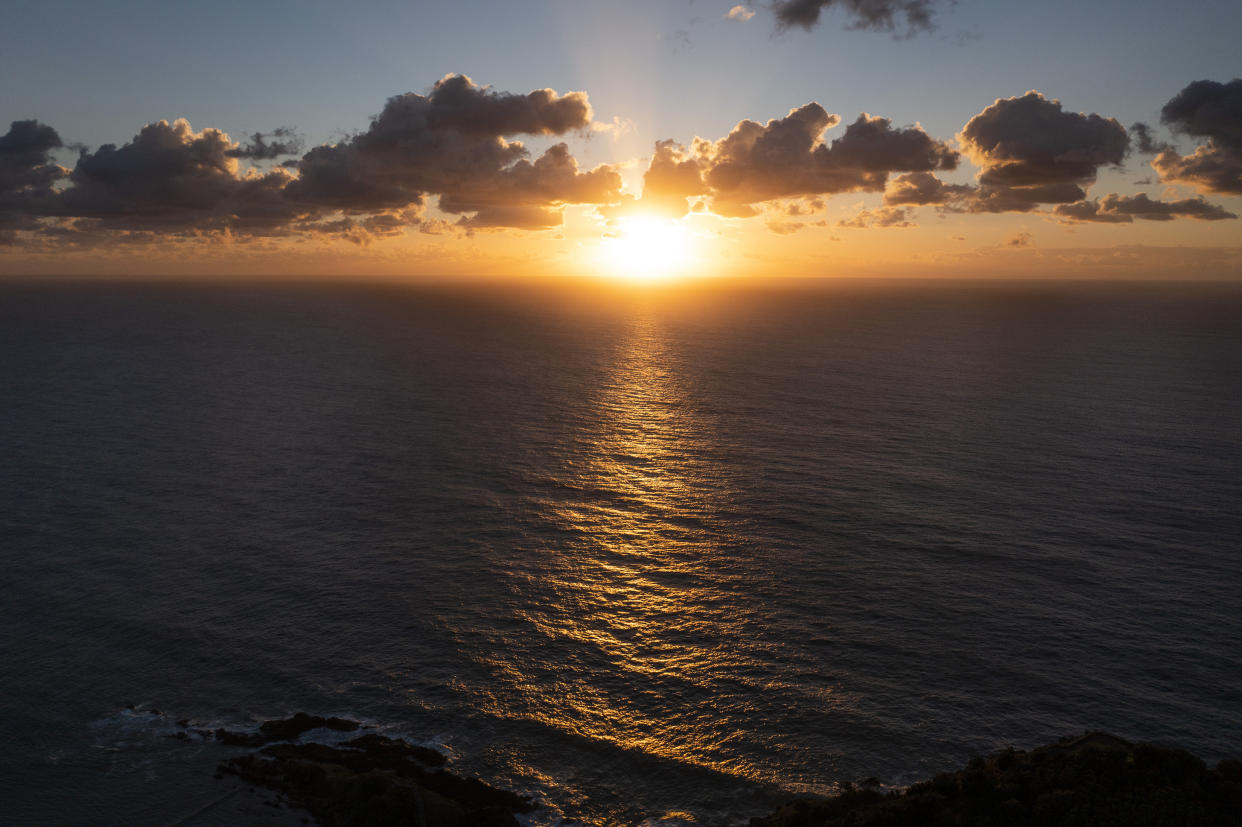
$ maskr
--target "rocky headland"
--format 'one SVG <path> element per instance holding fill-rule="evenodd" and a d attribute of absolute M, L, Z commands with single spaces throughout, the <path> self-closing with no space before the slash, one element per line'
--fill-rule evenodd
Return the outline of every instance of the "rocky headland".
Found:
<path fill-rule="evenodd" d="M 944 773 L 901 791 L 884 792 L 872 787 L 847 785 L 840 795 L 826 799 L 803 799 L 792 802 L 768 817 L 751 819 L 751 827 L 909 827 L 916 825 L 968 827 L 1238 827 L 1242 824 L 1242 762 L 1229 760 L 1213 768 L 1184 750 L 1130 742 L 1098 731 L 1026 752 L 1011 749 L 973 760 L 960 771 Z"/>
<path fill-rule="evenodd" d="M 286 804 L 308 811 L 322 827 L 395 827 L 402 824 L 429 827 L 519 827 L 515 815 L 535 809 L 530 798 L 495 788 L 477 779 L 464 777 L 445 770 L 446 757 L 436 750 L 370 731 L 334 745 L 300 740 L 309 731 L 320 729 L 351 733 L 364 728 L 358 722 L 335 717 L 325 718 L 300 712 L 286 719 L 269 720 L 259 725 L 257 732 L 223 729 L 194 729 L 188 720 L 177 721 L 181 729 L 171 737 L 182 739 L 211 739 L 228 746 L 256 748 L 254 752 L 228 758 L 220 764 L 218 777 L 235 776 L 250 784 L 277 792 Z"/>

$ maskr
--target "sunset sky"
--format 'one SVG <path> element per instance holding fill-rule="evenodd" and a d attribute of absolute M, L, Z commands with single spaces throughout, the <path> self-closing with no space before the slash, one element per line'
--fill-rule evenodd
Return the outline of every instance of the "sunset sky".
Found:
<path fill-rule="evenodd" d="M 1238 0 L 1200 0 L 1183 4 L 992 0 L 785 0 L 748 4 L 694 0 L 478 2 L 215 2 L 10 0 L 0 43 L 0 275 L 353 275 L 435 277 L 909 276 L 1131 278 L 1242 278 L 1242 85 L 1237 39 L 1242 13 Z"/>

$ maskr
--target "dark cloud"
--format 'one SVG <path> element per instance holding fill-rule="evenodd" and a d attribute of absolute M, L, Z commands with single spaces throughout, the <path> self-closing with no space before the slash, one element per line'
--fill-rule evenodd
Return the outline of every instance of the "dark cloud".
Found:
<path fill-rule="evenodd" d="M 529 227 L 530 208 L 539 207 L 545 217 L 567 203 L 606 203 L 619 197 L 620 177 L 610 166 L 582 173 L 562 143 L 531 164 L 523 143 L 507 139 L 514 134 L 557 135 L 590 127 L 591 110 L 585 93 L 558 94 L 545 88 L 525 95 L 498 93 L 477 85 L 467 76 L 451 75 L 438 82 L 429 97 L 411 93 L 391 98 L 366 131 L 343 143 L 311 149 L 298 165 L 299 177 L 288 187 L 288 196 L 298 202 L 348 210 L 389 209 L 420 202 L 425 194 L 440 193 L 440 207 L 451 212 L 490 211 L 491 218 L 477 217 L 479 226 L 496 226 L 505 214 L 520 217 L 514 226 Z"/>
<path fill-rule="evenodd" d="M 478 210 L 474 215 L 460 219 L 459 225 L 468 229 L 504 228 L 533 230 L 546 229 L 558 226 L 562 223 L 560 211 L 549 207 L 538 205 L 498 205 Z"/>
<path fill-rule="evenodd" d="M 758 214 L 756 204 L 782 198 L 807 198 L 856 191 L 883 191 L 890 173 L 956 168 L 959 155 L 946 144 L 932 138 L 919 127 L 894 128 L 888 119 L 862 114 L 829 144 L 822 139 L 824 131 L 840 123 L 839 117 L 828 113 L 819 103 L 809 103 L 765 124 L 743 119 L 727 136 L 715 142 L 698 138 L 689 151 L 670 142 L 659 143 L 645 178 L 644 202 L 650 196 L 652 204 L 684 213 L 685 198 L 708 194 L 712 211 L 725 217 L 748 217 Z"/>
<path fill-rule="evenodd" d="M 97 219 L 101 227 L 123 230 L 151 230 L 167 232 L 197 232 L 225 229 L 258 232 L 280 228 L 297 218 L 305 218 L 304 212 L 284 198 L 283 192 L 292 177 L 283 169 L 239 176 L 237 160 L 229 154 L 238 147 L 223 132 L 211 128 L 196 133 L 186 120 L 162 121 L 145 126 L 132 141 L 119 147 L 108 143 L 92 153 L 83 152 L 69 177 L 71 186 L 65 189 L 48 212 L 59 216 Z"/>
<path fill-rule="evenodd" d="M 862 210 L 855 216 L 849 219 L 844 219 L 838 222 L 838 226 L 857 228 L 886 227 L 911 227 L 916 226 L 910 219 L 909 211 L 903 207 L 883 206 L 873 210 Z"/>
<path fill-rule="evenodd" d="M 1004 242 L 1002 246 L 1014 248 L 1025 248 L 1032 247 L 1036 244 L 1033 235 L 1028 232 L 1019 232 Z"/>
<path fill-rule="evenodd" d="M 63 144 L 55 131 L 34 121 L 18 121 L 0 141 L 0 229 L 10 243 L 18 230 L 86 241 L 106 233 L 192 236 L 216 232 L 238 235 L 334 235 L 363 244 L 420 224 L 428 196 L 438 195 L 443 210 L 463 215 L 463 227 L 545 227 L 559 224 L 565 203 L 607 204 L 619 199 L 621 176 L 610 166 L 582 172 L 565 144 L 556 144 L 532 161 L 524 144 L 509 137 L 516 134 L 555 135 L 591 127 L 591 109 L 584 93 L 558 94 L 545 88 L 524 95 L 494 92 L 459 74 L 439 80 L 429 95 L 406 94 L 391 98 L 366 130 L 338 144 L 315 147 L 298 159 L 267 170 L 240 171 L 239 160 L 267 161 L 298 150 L 299 140 L 288 128 L 253 135 L 242 145 L 218 129 L 195 131 L 186 120 L 148 124 L 129 143 L 104 145 L 92 152 L 83 148 L 72 172 L 51 163 L 49 153 Z M 53 186 L 67 177 L 68 187 Z"/>
<path fill-rule="evenodd" d="M 286 197 L 294 201 L 327 209 L 360 212 L 398 208 L 423 203 L 422 189 L 385 176 L 368 164 L 365 156 L 353 151 L 348 143 L 315 147 L 302 157 L 295 168 L 299 176 L 286 187 Z"/>
<path fill-rule="evenodd" d="M 50 190 L 53 184 L 67 174 L 66 170 L 51 161 L 50 154 L 52 150 L 62 147 L 63 143 L 56 130 L 35 120 L 12 121 L 9 131 L 0 138 L 0 197 L 20 192 L 44 192 Z"/>
<path fill-rule="evenodd" d="M 1235 79 L 1227 83 L 1203 80 L 1193 82 L 1182 90 L 1162 108 L 1161 115 L 1162 122 L 1188 135 L 1208 138 L 1235 149 L 1242 148 L 1242 79 Z"/>
<path fill-rule="evenodd" d="M 1159 141 L 1154 138 L 1150 126 L 1142 122 L 1136 122 L 1129 127 L 1129 132 L 1133 139 L 1135 150 L 1143 154 L 1155 154 L 1171 148 L 1167 142 Z"/>
<path fill-rule="evenodd" d="M 299 155 L 302 151 L 302 141 L 291 129 L 280 127 L 267 134 L 258 132 L 251 134 L 249 144 L 236 147 L 228 151 L 229 157 L 253 160 L 272 160 L 285 155 Z"/>
<path fill-rule="evenodd" d="M 901 175 L 889 181 L 885 189 L 884 202 L 888 205 L 914 205 L 943 204 L 967 198 L 975 193 L 975 188 L 968 185 L 956 185 L 946 184 L 930 172 L 915 172 Z"/>
<path fill-rule="evenodd" d="M 921 31 L 930 31 L 933 27 L 932 14 L 938 0 L 776 0 L 773 6 L 779 25 L 783 28 L 798 26 L 809 30 L 819 24 L 822 11 L 834 8 L 841 10 L 850 21 L 849 28 L 897 32 L 901 21 L 905 22 L 905 33 L 911 34 Z"/>
<path fill-rule="evenodd" d="M 978 176 L 979 188 L 964 208 L 977 212 L 1029 211 L 1042 203 L 1071 203 L 1085 198 L 1086 188 L 1095 182 L 1099 166 L 1120 164 L 1129 149 L 1127 132 L 1115 119 L 1063 111 L 1060 101 L 1048 99 L 1034 90 L 1021 97 L 998 100 L 968 121 L 958 139 L 969 158 L 982 169 Z"/>
<path fill-rule="evenodd" d="M 559 205 L 568 203 L 589 204 L 606 204 L 618 198 L 621 187 L 620 175 L 613 168 L 605 166 L 584 173 L 580 171 L 566 144 L 560 143 L 550 148 L 534 162 L 523 160 L 487 175 L 475 174 L 464 176 L 451 188 L 445 187 L 438 206 L 447 213 L 480 213 L 464 223 L 469 226 L 507 226 L 531 228 L 536 217 L 541 221 L 555 216 L 555 221 L 538 226 L 560 225 Z M 503 216 L 514 216 L 518 219 L 510 226 L 503 223 Z"/>
<path fill-rule="evenodd" d="M 55 198 L 54 185 L 68 175 L 68 171 L 51 160 L 51 151 L 64 146 L 56 130 L 35 120 L 13 121 L 8 132 L 0 137 L 0 243 L 11 244 L 16 241 L 15 231 L 32 229 L 36 224 L 35 216 L 47 210 L 50 202 Z"/>
<path fill-rule="evenodd" d="M 573 92 L 562 95 L 546 88 L 533 91 L 525 95 L 496 92 L 476 84 L 466 75 L 451 73 L 436 83 L 430 96 L 426 97 L 410 93 L 391 99 L 376 123 L 378 135 L 392 138 L 394 133 L 408 137 L 411 133 L 452 131 L 482 137 L 522 134 L 541 135 L 560 135 L 575 129 L 585 129 L 591 124 L 592 111 L 585 92 Z"/>
<path fill-rule="evenodd" d="M 1093 201 L 1081 201 L 1070 204 L 1057 205 L 1052 213 L 1071 223 L 1082 222 L 1128 223 L 1136 219 L 1159 221 L 1169 221 L 1179 217 L 1184 217 L 1207 220 L 1237 219 L 1237 215 L 1199 197 L 1172 201 L 1153 200 L 1143 193 L 1132 196 L 1125 196 L 1113 193 Z"/>
<path fill-rule="evenodd" d="M 1163 107 L 1160 120 L 1179 133 L 1208 139 L 1191 154 L 1183 156 L 1173 149 L 1166 146 L 1152 162 L 1152 166 L 1166 182 L 1186 183 L 1206 192 L 1242 194 L 1242 79 L 1235 79 L 1227 83 L 1203 80 L 1189 84 Z"/>
<path fill-rule="evenodd" d="M 306 233 L 331 235 L 361 246 L 367 246 L 377 240 L 401 235 L 409 226 L 420 224 L 420 216 L 417 209 L 397 212 L 376 214 L 361 218 L 357 218 L 346 216 L 336 220 L 315 222 L 304 225 L 301 230 Z"/>

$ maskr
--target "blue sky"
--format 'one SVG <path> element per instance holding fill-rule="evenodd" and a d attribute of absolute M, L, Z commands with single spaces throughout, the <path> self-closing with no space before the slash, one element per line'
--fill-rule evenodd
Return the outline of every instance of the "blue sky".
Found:
<path fill-rule="evenodd" d="M 1124 122 L 1155 119 L 1162 104 L 1194 78 L 1229 79 L 1242 72 L 1236 37 L 1242 29 L 1242 5 L 1233 0 L 1187 3 L 962 1 L 939 12 L 937 31 L 899 40 L 883 32 L 844 30 L 842 17 L 830 11 L 818 29 L 776 32 L 773 17 L 761 4 L 745 24 L 723 20 L 731 2 L 654 0 L 608 3 L 531 0 L 520 3 L 323 2 L 319 0 L 213 3 L 10 0 L 0 34 L 0 113 L 6 120 L 35 117 L 56 127 L 69 142 L 123 142 L 147 121 L 187 117 L 196 127 L 217 126 L 232 134 L 294 125 L 314 144 L 363 127 L 391 94 L 425 90 L 447 72 L 461 72 L 497 89 L 519 91 L 542 87 L 588 91 L 598 117 L 632 120 L 636 145 L 662 138 L 720 137 L 741 118 L 768 119 L 813 99 L 848 118 L 864 110 L 904 123 L 921 122 L 931 133 L 948 137 L 993 99 L 1038 89 L 1073 109 L 1111 115 Z"/>

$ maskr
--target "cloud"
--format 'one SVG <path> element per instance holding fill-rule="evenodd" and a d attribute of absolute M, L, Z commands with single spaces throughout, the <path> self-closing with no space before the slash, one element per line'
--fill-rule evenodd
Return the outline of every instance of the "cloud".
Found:
<path fill-rule="evenodd" d="M 302 153 L 302 141 L 290 128 L 280 127 L 267 134 L 256 132 L 250 136 L 251 144 L 237 147 L 228 151 L 229 157 L 256 160 L 272 160 L 284 155 L 297 155 Z"/>
<path fill-rule="evenodd" d="M 820 22 L 821 13 L 826 9 L 839 7 L 850 21 L 848 28 L 898 32 L 899 20 L 904 19 L 907 35 L 922 31 L 930 31 L 933 27 L 932 14 L 938 0 L 776 0 L 773 7 L 780 28 L 799 27 L 810 30 Z"/>
<path fill-rule="evenodd" d="M 642 202 L 679 215 L 685 212 L 685 198 L 708 195 L 712 212 L 725 217 L 749 217 L 760 213 L 756 204 L 782 198 L 810 198 L 846 192 L 884 190 L 889 173 L 955 169 L 959 154 L 918 127 L 894 128 L 888 119 L 862 114 L 829 144 L 822 133 L 840 123 L 840 118 L 813 102 L 790 111 L 787 117 L 770 120 L 765 124 L 743 119 L 727 136 L 716 141 L 696 138 L 689 149 L 669 142 L 658 143 L 645 179 Z"/>
<path fill-rule="evenodd" d="M 1191 82 L 1163 107 L 1160 120 L 1177 132 L 1208 140 L 1184 157 L 1171 147 L 1165 147 L 1151 163 L 1164 182 L 1189 184 L 1204 192 L 1242 194 L 1242 79 L 1235 79 L 1227 83 L 1204 80 Z"/>
<path fill-rule="evenodd" d="M 109 232 L 159 236 L 225 233 L 230 237 L 333 234 L 361 243 L 394 235 L 420 223 L 429 196 L 438 195 L 441 209 L 462 215 L 462 226 L 534 228 L 559 225 L 565 203 L 607 204 L 619 200 L 621 179 L 613 166 L 581 171 L 565 143 L 554 144 L 535 160 L 514 134 L 549 136 L 590 129 L 592 112 L 585 93 L 539 89 L 524 95 L 495 92 L 459 74 L 442 78 L 427 96 L 411 93 L 390 98 L 367 129 L 340 143 L 314 147 L 299 158 L 270 169 L 241 171 L 239 160 L 268 161 L 299 150 L 299 139 L 287 128 L 253 135 L 242 145 L 217 128 L 195 131 L 186 119 L 147 124 L 127 144 L 105 144 L 93 152 L 83 148 L 72 172 L 50 162 L 50 151 L 63 146 L 55 130 L 34 121 L 17 121 L 0 141 L 0 229 L 11 243 L 16 231 L 75 239 L 84 244 Z"/>
<path fill-rule="evenodd" d="M 884 202 L 888 205 L 917 205 L 942 204 L 968 197 L 975 192 L 975 188 L 968 185 L 956 185 L 946 184 L 930 172 L 915 172 L 901 175 L 889 181 L 885 189 Z"/>
<path fill-rule="evenodd" d="M 467 226 L 533 228 L 536 215 L 542 226 L 560 225 L 560 205 L 569 203 L 582 204 L 607 204 L 620 196 L 621 176 L 611 167 L 600 167 L 585 173 L 580 171 L 566 144 L 558 143 L 533 162 L 523 159 L 510 166 L 483 174 L 481 170 L 454 182 L 454 186 L 444 188 L 439 201 L 440 210 L 453 213 L 480 213 L 465 222 Z M 505 225 L 503 216 L 514 216 L 514 223 Z"/>
<path fill-rule="evenodd" d="M 619 197 L 621 178 L 612 166 L 581 173 L 564 144 L 554 146 L 532 164 L 523 143 L 507 139 L 514 134 L 557 135 L 590 128 L 592 111 L 584 92 L 560 95 L 546 88 L 523 95 L 492 92 L 463 75 L 449 75 L 437 83 L 429 97 L 411 93 L 391 98 L 366 131 L 343 143 L 315 148 L 300 161 L 298 179 L 289 185 L 289 196 L 298 201 L 351 210 L 391 208 L 417 202 L 426 194 L 439 193 L 441 209 L 461 213 L 490 210 L 490 217 L 475 217 L 478 226 L 503 226 L 503 216 L 514 216 L 514 227 L 528 228 L 535 213 L 546 219 L 567 203 L 607 203 Z"/>
<path fill-rule="evenodd" d="M 1150 126 L 1142 122 L 1135 122 L 1129 128 L 1129 132 L 1133 137 L 1135 150 L 1143 154 L 1155 154 L 1171 148 L 1167 142 L 1158 141 L 1153 137 Z"/>
<path fill-rule="evenodd" d="M 737 22 L 745 22 L 750 20 L 757 14 L 752 10 L 743 5 L 735 5 L 724 15 L 725 19 L 731 20 Z"/>
<path fill-rule="evenodd" d="M 643 192 L 640 198 L 626 197 L 617 205 L 601 210 L 602 214 L 609 219 L 632 214 L 656 214 L 678 219 L 688 213 L 687 198 L 708 195 L 709 189 L 703 179 L 704 166 L 701 159 L 670 139 L 656 142 L 649 166 L 643 176 Z"/>
<path fill-rule="evenodd" d="M 130 142 L 119 147 L 108 143 L 92 153 L 83 150 L 69 178 L 69 185 L 46 212 L 63 217 L 96 219 L 96 226 L 120 230 L 148 230 L 166 232 L 196 232 L 225 229 L 258 232 L 282 227 L 308 213 L 285 200 L 283 191 L 293 176 L 284 169 L 239 176 L 237 160 L 231 153 L 239 147 L 217 128 L 195 132 L 186 120 L 148 124 Z"/>
<path fill-rule="evenodd" d="M 56 130 L 35 120 L 13 121 L 7 133 L 0 137 L 0 244 L 12 244 L 16 239 L 14 232 L 33 228 L 36 224 L 35 216 L 46 211 L 55 196 L 54 186 L 70 172 L 51 160 L 51 151 L 63 147 L 63 142 Z"/>
<path fill-rule="evenodd" d="M 1130 223 L 1135 219 L 1158 221 L 1169 221 L 1180 216 L 1210 221 L 1229 219 L 1237 219 L 1237 215 L 1198 197 L 1169 202 L 1150 199 L 1145 193 L 1126 197 L 1115 193 L 1106 195 L 1097 200 L 1058 205 L 1052 212 L 1069 223 L 1087 222 Z"/>
<path fill-rule="evenodd" d="M 826 202 L 821 198 L 816 197 L 805 200 L 805 202 L 797 201 L 788 204 L 785 208 L 785 214 L 791 216 L 798 216 L 814 214 L 824 208 Z"/>
<path fill-rule="evenodd" d="M 634 131 L 635 127 L 634 122 L 627 118 L 622 118 L 615 115 L 611 121 L 592 121 L 589 128 L 591 133 L 599 133 L 611 135 L 615 139 L 619 138 L 626 133 Z"/>
<path fill-rule="evenodd" d="M 1086 199 L 1086 190 L 1095 182 L 1100 166 L 1121 164 L 1130 146 L 1126 130 L 1113 118 L 1064 111 L 1059 101 L 1049 99 L 1034 90 L 1022 96 L 998 100 L 970 119 L 958 136 L 958 141 L 967 157 L 980 168 L 976 185 L 947 184 L 927 170 L 901 174 L 888 182 L 883 202 L 889 206 L 938 204 L 944 211 L 977 213 L 1030 212 L 1045 204 L 1076 204 Z M 1150 140 L 1150 134 L 1140 130 L 1140 140 Z"/>
<path fill-rule="evenodd" d="M 1115 119 L 1063 111 L 1060 101 L 1048 99 L 1035 90 L 1022 96 L 997 100 L 967 122 L 958 138 L 967 156 L 980 168 L 977 191 L 964 203 L 964 209 L 973 212 L 1029 211 L 1042 203 L 1072 203 L 1086 198 L 1086 188 L 1095 182 L 1099 166 L 1121 164 L 1129 148 L 1127 132 Z"/>
<path fill-rule="evenodd" d="M 855 228 L 888 227 L 911 227 L 916 226 L 910 219 L 909 211 L 903 207 L 883 206 L 873 210 L 862 210 L 855 216 L 849 219 L 844 219 L 838 222 L 838 226 Z"/>
<path fill-rule="evenodd" d="M 775 220 L 770 220 L 766 222 L 766 227 L 772 232 L 779 235 L 787 235 L 795 233 L 807 226 L 802 222 L 795 222 Z"/>
<path fill-rule="evenodd" d="M 1013 248 L 1026 248 L 1033 247 L 1035 243 L 1033 235 L 1028 232 L 1019 232 L 1004 242 L 1001 246 Z"/>

